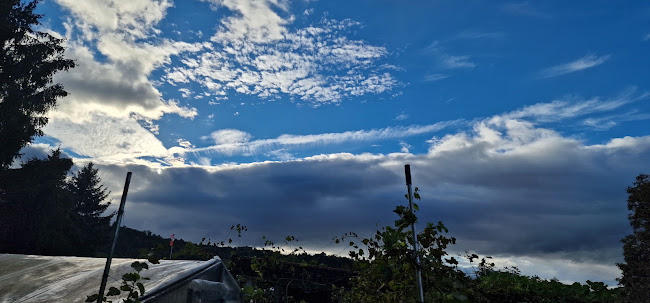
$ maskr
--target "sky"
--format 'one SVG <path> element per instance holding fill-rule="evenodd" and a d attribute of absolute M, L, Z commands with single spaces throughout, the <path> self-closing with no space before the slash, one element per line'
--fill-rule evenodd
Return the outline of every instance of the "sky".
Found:
<path fill-rule="evenodd" d="M 435 1 L 192 0 L 44 0 L 37 9 L 44 15 L 41 29 L 66 39 L 66 56 L 76 61 L 77 67 L 54 77 L 69 93 L 52 113 L 44 135 L 23 150 L 23 160 L 59 147 L 79 165 L 94 161 L 113 200 L 112 210 L 118 205 L 127 170 L 133 172 L 124 222 L 131 227 L 195 241 L 204 237 L 221 241 L 234 223 L 248 226 L 248 233 L 235 243 L 258 246 L 263 235 L 278 240 L 294 234 L 309 251 L 345 254 L 345 247 L 333 245 L 331 239 L 351 230 L 363 236 L 396 219 L 391 209 L 405 202 L 404 164 L 411 164 L 414 185 L 421 189 L 419 223 L 443 221 L 458 242 L 450 251 L 452 255 L 466 250 L 494 257 L 499 266 L 519 266 L 523 273 L 569 282 L 591 280 L 614 284 L 620 273 L 615 264 L 622 261 L 620 239 L 629 232 L 625 190 L 639 173 L 650 173 L 650 55 L 650 4 L 645 2 L 579 1 Z"/>

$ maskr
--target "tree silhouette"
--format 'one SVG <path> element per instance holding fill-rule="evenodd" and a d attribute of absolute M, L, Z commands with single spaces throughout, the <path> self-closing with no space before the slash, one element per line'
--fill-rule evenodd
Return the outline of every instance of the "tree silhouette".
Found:
<path fill-rule="evenodd" d="M 625 288 L 628 300 L 631 302 L 646 302 L 650 296 L 650 175 L 641 174 L 637 176 L 633 186 L 627 188 L 628 198 L 629 220 L 634 232 L 620 240 L 624 243 L 623 251 L 625 263 L 618 265 L 623 274 L 619 281 Z"/>
<path fill-rule="evenodd" d="M 33 137 L 42 135 L 41 129 L 49 120 L 43 115 L 56 105 L 56 99 L 68 95 L 61 84 L 52 84 L 52 76 L 57 72 L 75 67 L 74 61 L 63 58 L 64 49 L 62 45 L 64 39 L 59 39 L 47 33 L 33 30 L 34 26 L 40 25 L 39 19 L 43 16 L 33 12 L 39 0 L 25 4 L 18 0 L 2 0 L 0 4 L 0 44 L 2 48 L 0 52 L 0 168 L 7 168 L 18 155 L 21 148 L 32 141 Z"/>
<path fill-rule="evenodd" d="M 56 150 L 46 159 L 31 159 L 23 165 L 21 169 L 8 170 L 1 174 L 0 184 L 5 189 L 0 191 L 0 212 L 2 216 L 0 223 L 0 252 L 40 254 L 45 255 L 66 255 L 75 254 L 77 250 L 76 239 L 81 232 L 74 225 L 73 200 L 66 182 L 67 174 L 73 164 L 72 160 L 68 158 L 62 158 L 60 150 Z"/>
<path fill-rule="evenodd" d="M 92 255 L 98 247 L 105 243 L 109 239 L 110 221 L 114 214 L 103 216 L 102 215 L 111 203 L 104 203 L 109 194 L 101 183 L 101 179 L 98 175 L 98 169 L 94 168 L 93 164 L 91 161 L 81 169 L 70 181 L 68 187 L 73 197 L 75 218 L 76 224 L 79 229 L 84 231 L 80 239 L 80 253 L 84 255 Z"/>

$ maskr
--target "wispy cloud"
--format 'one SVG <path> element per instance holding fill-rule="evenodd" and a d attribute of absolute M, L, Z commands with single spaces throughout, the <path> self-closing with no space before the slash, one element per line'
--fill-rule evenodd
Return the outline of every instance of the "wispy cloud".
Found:
<path fill-rule="evenodd" d="M 545 19 L 549 19 L 553 17 L 551 15 L 538 9 L 532 5 L 527 1 L 523 2 L 517 2 L 507 3 L 502 6 L 503 11 L 509 14 L 520 16 L 526 16 L 540 18 Z"/>
<path fill-rule="evenodd" d="M 211 136 L 217 144 L 212 146 L 199 148 L 187 149 L 178 147 L 170 149 L 170 152 L 180 155 L 190 153 L 198 153 L 209 152 L 227 155 L 251 155 L 268 152 L 284 148 L 297 147 L 320 146 L 348 143 L 349 142 L 366 142 L 407 137 L 435 132 L 450 126 L 459 124 L 463 120 L 453 120 L 427 125 L 420 125 L 389 127 L 380 129 L 349 131 L 338 133 L 331 133 L 304 135 L 295 135 L 285 134 L 276 138 L 268 139 L 263 139 L 248 141 L 252 136 L 243 131 L 230 129 L 213 132 Z"/>
<path fill-rule="evenodd" d="M 405 153 L 409 153 L 410 151 L 408 150 L 412 148 L 412 145 L 409 144 L 404 141 L 400 141 L 399 143 L 400 147 L 400 152 Z"/>
<path fill-rule="evenodd" d="M 457 56 L 445 54 L 441 56 L 441 63 L 444 68 L 452 69 L 461 68 L 473 68 L 477 65 L 471 61 L 471 57 L 466 55 L 462 56 Z"/>
<path fill-rule="evenodd" d="M 650 41 L 650 33 L 647 34 L 641 39 L 645 41 Z"/>
<path fill-rule="evenodd" d="M 605 99 L 597 97 L 589 99 L 582 99 L 574 97 L 568 97 L 563 100 L 561 99 L 550 102 L 534 104 L 512 112 L 503 115 L 504 117 L 518 119 L 529 119 L 536 122 L 554 122 L 570 118 L 611 111 L 619 108 L 627 104 L 650 98 L 650 93 L 647 92 L 638 94 L 636 88 L 630 88 L 616 97 Z"/>
<path fill-rule="evenodd" d="M 644 113 L 640 113 L 637 109 L 632 111 L 621 114 L 604 116 L 605 117 L 588 118 L 583 120 L 583 124 L 587 126 L 592 127 L 598 130 L 607 130 L 617 125 L 621 122 L 632 121 L 646 120 L 650 120 L 650 114 Z"/>
<path fill-rule="evenodd" d="M 423 53 L 433 55 L 437 62 L 438 67 L 445 69 L 473 68 L 477 65 L 472 61 L 471 56 L 467 55 L 453 55 L 448 52 L 441 42 L 436 40 L 422 50 Z"/>
<path fill-rule="evenodd" d="M 541 78 L 549 78 L 567 74 L 591 68 L 602 64 L 607 61 L 610 57 L 610 55 L 606 55 L 598 56 L 591 54 L 583 57 L 571 62 L 550 67 L 543 70 L 538 73 Z"/>
<path fill-rule="evenodd" d="M 405 120 L 409 118 L 409 115 L 405 114 L 406 113 L 403 113 L 399 114 L 399 115 L 395 117 L 395 121 L 396 120 L 400 121 Z"/>
<path fill-rule="evenodd" d="M 504 40 L 508 35 L 504 32 L 499 31 L 487 32 L 476 31 L 468 30 L 464 30 L 457 34 L 456 37 L 457 39 L 474 40 L 480 40 L 484 39 L 491 40 Z"/>
<path fill-rule="evenodd" d="M 445 79 L 450 77 L 451 76 L 446 74 L 442 74 L 436 73 L 438 74 L 431 74 L 427 75 L 424 77 L 424 81 L 431 82 L 433 82 Z"/>

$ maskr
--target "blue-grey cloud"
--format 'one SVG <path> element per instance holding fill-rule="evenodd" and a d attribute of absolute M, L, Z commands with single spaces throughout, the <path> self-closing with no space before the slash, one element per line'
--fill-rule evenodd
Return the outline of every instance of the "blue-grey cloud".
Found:
<path fill-rule="evenodd" d="M 405 203 L 403 165 L 409 162 L 412 166 L 414 184 L 422 189 L 421 222 L 444 221 L 458 241 L 457 250 L 471 249 L 479 253 L 511 258 L 537 258 L 550 264 L 559 260 L 602 266 L 615 274 L 615 263 L 621 261 L 620 238 L 628 232 L 625 189 L 638 173 L 650 171 L 650 137 L 625 137 L 602 144 L 588 145 L 578 140 L 565 137 L 551 130 L 538 128 L 527 122 L 498 117 L 476 123 L 473 130 L 432 139 L 429 153 L 419 155 L 409 154 L 374 155 L 331 154 L 281 162 L 265 162 L 214 167 L 153 168 L 145 166 L 100 165 L 104 178 L 114 192 L 119 192 L 126 170 L 134 172 L 127 210 L 127 224 L 136 228 L 149 229 L 162 234 L 175 233 L 192 240 L 208 237 L 221 240 L 232 224 L 240 223 L 249 226 L 251 238 L 243 241 L 248 244 L 258 244 L 262 234 L 278 240 L 290 234 L 302 239 L 306 248 L 338 250 L 327 245 L 332 237 L 351 230 L 367 236 L 379 225 L 390 224 L 396 217 L 390 212 L 396 204 Z M 584 274 L 584 279 L 613 281 L 614 277 L 597 277 Z M 559 278 L 568 277 L 560 271 L 556 274 Z"/>

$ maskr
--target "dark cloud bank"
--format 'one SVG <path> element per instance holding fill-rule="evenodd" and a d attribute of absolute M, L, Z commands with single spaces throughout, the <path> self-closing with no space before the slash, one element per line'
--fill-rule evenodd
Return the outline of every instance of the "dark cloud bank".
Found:
<path fill-rule="evenodd" d="M 100 170 L 108 187 L 119 195 L 127 170 L 134 173 L 127 207 L 126 224 L 135 228 L 151 230 L 164 235 L 173 233 L 194 241 L 204 237 L 221 240 L 233 224 L 241 223 L 250 227 L 243 244 L 259 244 L 262 234 L 279 241 L 286 235 L 296 235 L 307 248 L 337 252 L 344 248 L 328 245 L 332 237 L 352 230 L 366 236 L 379 226 L 391 223 L 396 217 L 390 212 L 397 203 L 406 203 L 403 164 L 412 164 L 414 185 L 422 190 L 420 222 L 444 222 L 458 241 L 455 251 L 472 250 L 478 253 L 504 257 L 528 257 L 613 266 L 622 260 L 619 240 L 628 232 L 625 188 L 630 185 L 637 174 L 650 171 L 650 141 L 649 137 L 616 139 L 607 144 L 586 146 L 579 141 L 555 135 L 535 138 L 507 150 L 494 149 L 519 140 L 507 129 L 497 145 L 478 134 L 464 138 L 464 143 L 451 146 L 455 138 L 447 138 L 424 155 L 399 154 L 383 155 L 362 155 L 340 154 L 318 156 L 297 161 L 252 163 L 215 168 L 193 167 L 160 169 L 143 166 L 102 165 Z M 615 277 L 600 277 L 612 283 Z"/>

